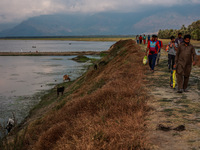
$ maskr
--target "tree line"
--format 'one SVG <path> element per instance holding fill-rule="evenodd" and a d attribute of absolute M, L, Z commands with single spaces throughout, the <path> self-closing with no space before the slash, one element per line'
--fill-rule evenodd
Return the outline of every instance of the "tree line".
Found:
<path fill-rule="evenodd" d="M 168 29 L 162 30 L 160 29 L 158 33 L 158 37 L 162 39 L 168 39 L 172 36 L 176 36 L 175 37 L 179 34 L 177 33 L 182 33 L 183 35 L 190 34 L 192 39 L 196 40 L 200 40 L 200 20 L 199 20 L 195 22 L 194 22 L 190 25 L 187 27 L 184 26 L 186 25 L 182 25 L 181 29 Z"/>

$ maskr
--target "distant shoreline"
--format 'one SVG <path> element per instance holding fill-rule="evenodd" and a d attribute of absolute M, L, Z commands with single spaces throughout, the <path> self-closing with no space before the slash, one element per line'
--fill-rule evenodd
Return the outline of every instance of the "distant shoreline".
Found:
<path fill-rule="evenodd" d="M 64 37 L 60 36 L 56 37 L 52 36 L 36 37 L 1 37 L 0 40 L 53 40 L 70 41 L 117 41 L 127 39 L 132 39 L 136 37 L 133 34 L 132 36 L 130 35 L 125 36 L 127 35 L 116 36 L 118 35 L 115 36 L 62 36 Z"/>
<path fill-rule="evenodd" d="M 0 56 L 66 56 L 81 55 L 99 55 L 103 53 L 108 53 L 108 51 L 76 51 L 74 52 L 0 52 Z"/>

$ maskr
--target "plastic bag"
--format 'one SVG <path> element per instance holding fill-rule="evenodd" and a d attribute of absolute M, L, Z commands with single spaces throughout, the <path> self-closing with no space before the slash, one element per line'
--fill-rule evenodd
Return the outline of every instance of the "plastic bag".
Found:
<path fill-rule="evenodd" d="M 146 55 L 143 59 L 143 64 L 146 65 L 148 61 L 147 57 Z"/>

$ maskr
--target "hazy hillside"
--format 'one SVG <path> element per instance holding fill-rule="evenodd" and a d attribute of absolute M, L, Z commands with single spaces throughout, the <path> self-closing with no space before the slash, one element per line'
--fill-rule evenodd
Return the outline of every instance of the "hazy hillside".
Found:
<path fill-rule="evenodd" d="M 44 15 L 27 19 L 18 25 L 11 29 L 6 31 L 0 32 L 0 37 L 15 36 L 64 36 L 87 35 L 130 35 L 134 34 L 147 33 L 158 32 L 159 29 L 176 29 L 180 28 L 183 24 L 187 26 L 193 22 L 200 19 L 198 6 L 185 6 L 179 9 L 173 8 L 161 8 L 153 10 L 142 11 L 141 13 L 133 13 L 108 12 L 93 14 L 73 14 L 63 15 L 59 14 L 49 15 Z"/>

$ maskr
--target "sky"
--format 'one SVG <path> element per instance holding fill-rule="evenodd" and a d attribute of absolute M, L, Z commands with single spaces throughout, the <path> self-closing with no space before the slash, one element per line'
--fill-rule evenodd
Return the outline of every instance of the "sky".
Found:
<path fill-rule="evenodd" d="M 0 0 L 0 24 L 7 23 L 17 22 L 22 21 L 30 17 L 49 14 L 54 14 L 58 13 L 62 14 L 67 13 L 93 13 L 109 11 L 130 12 L 137 12 L 147 8 L 150 9 L 156 7 L 162 6 L 163 7 L 169 7 L 183 5 L 199 5 L 200 7 L 200 0 Z"/>

